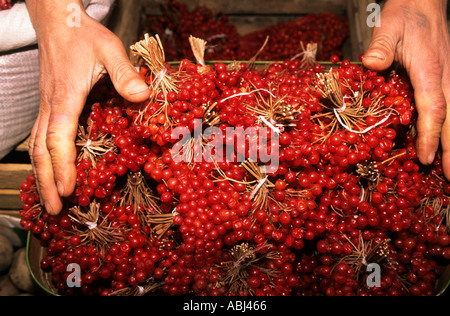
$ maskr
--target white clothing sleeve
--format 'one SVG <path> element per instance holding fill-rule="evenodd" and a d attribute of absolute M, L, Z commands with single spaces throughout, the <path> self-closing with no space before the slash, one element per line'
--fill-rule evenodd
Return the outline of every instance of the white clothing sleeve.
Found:
<path fill-rule="evenodd" d="M 0 52 L 9 51 L 36 44 L 37 43 L 36 34 L 30 20 L 26 5 L 25 3 L 18 3 L 8 10 L 0 11 Z M 114 0 L 83 0 L 83 4 L 88 15 L 97 20 L 103 23 L 110 13 Z M 69 10 L 67 14 L 71 14 Z"/>

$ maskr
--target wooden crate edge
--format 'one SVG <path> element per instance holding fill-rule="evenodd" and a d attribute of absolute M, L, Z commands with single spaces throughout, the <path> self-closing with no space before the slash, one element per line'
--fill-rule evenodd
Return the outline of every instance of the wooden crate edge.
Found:
<path fill-rule="evenodd" d="M 0 189 L 19 189 L 23 181 L 25 181 L 27 176 L 32 173 L 32 168 L 31 164 L 12 164 L 6 163 L 4 164 L 0 164 Z"/>

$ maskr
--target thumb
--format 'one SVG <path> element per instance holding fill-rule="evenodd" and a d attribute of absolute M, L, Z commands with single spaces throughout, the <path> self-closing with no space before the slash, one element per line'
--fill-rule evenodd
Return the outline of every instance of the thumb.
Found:
<path fill-rule="evenodd" d="M 375 27 L 373 34 L 373 38 L 371 44 L 366 52 L 363 57 L 363 65 L 367 68 L 377 72 L 383 71 L 387 69 L 391 66 L 394 61 L 396 49 L 398 43 L 400 39 L 400 35 L 394 23 L 389 25 L 387 23 L 379 27 Z"/>
<path fill-rule="evenodd" d="M 124 48 L 122 43 L 117 37 L 111 42 L 108 48 L 104 53 L 102 62 L 110 76 L 113 84 L 118 93 L 128 101 L 137 103 L 147 100 L 150 96 L 150 92 L 149 87 L 138 73 L 131 63 Z"/>

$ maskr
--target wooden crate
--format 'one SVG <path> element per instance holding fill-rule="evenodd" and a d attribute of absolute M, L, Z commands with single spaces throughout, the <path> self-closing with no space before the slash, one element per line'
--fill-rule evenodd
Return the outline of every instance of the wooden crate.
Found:
<path fill-rule="evenodd" d="M 351 50 L 352 48 L 351 56 L 352 60 L 358 60 L 359 55 L 363 53 L 368 49 L 372 39 L 373 28 L 368 26 L 367 21 L 368 17 L 371 12 L 367 12 L 368 5 L 374 1 L 372 0 L 347 0 L 347 15 L 349 20 L 350 28 L 350 32 Z"/>
<path fill-rule="evenodd" d="M 367 25 L 366 21 L 370 12 L 367 12 L 367 5 L 375 0 L 317 0 L 313 1 L 307 0 L 248 0 L 244 1 L 236 0 L 178 0 L 187 4 L 190 9 L 199 5 L 204 5 L 216 13 L 226 14 L 231 22 L 237 27 L 239 33 L 243 35 L 274 25 L 282 21 L 290 21 L 305 15 L 328 12 L 348 17 L 350 25 L 350 38 L 344 48 L 344 57 L 353 60 L 357 60 L 359 55 L 366 50 L 371 39 L 372 29 Z M 160 5 L 163 0 L 118 0 L 116 8 L 111 18 L 111 22 L 109 26 L 114 33 L 120 37 L 127 49 L 139 39 L 139 26 L 142 15 L 161 15 Z"/>
<path fill-rule="evenodd" d="M 32 168 L 28 158 L 27 147 L 27 141 L 26 141 L 20 145 L 0 163 L 0 214 L 14 215 L 17 216 L 18 212 L 22 207 L 22 203 L 19 198 L 21 185 L 25 180 L 28 175 L 32 173 Z"/>

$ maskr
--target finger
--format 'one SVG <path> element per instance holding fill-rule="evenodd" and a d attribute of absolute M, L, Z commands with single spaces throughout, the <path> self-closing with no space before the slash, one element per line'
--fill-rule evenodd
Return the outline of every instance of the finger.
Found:
<path fill-rule="evenodd" d="M 33 173 L 34 174 L 35 174 L 34 161 L 33 157 L 33 153 L 34 149 L 36 136 L 40 118 L 40 117 L 39 113 L 38 116 L 32 129 L 31 132 L 28 144 L 28 151 L 31 162 Z M 39 187 L 38 190 L 39 192 Z"/>
<path fill-rule="evenodd" d="M 374 27 L 373 38 L 369 47 L 363 57 L 363 63 L 365 67 L 377 72 L 387 70 L 392 64 L 395 57 L 396 48 L 401 38 L 402 26 L 399 25 L 397 17 L 386 7 L 383 11 L 380 19 L 381 27 Z"/>
<path fill-rule="evenodd" d="M 50 215 L 56 215 L 62 210 L 62 201 L 58 194 L 54 179 L 53 168 L 50 154 L 47 148 L 46 139 L 48 121 L 50 116 L 49 107 L 41 101 L 40 111 L 38 119 L 33 130 L 32 144 L 30 150 L 30 155 L 32 162 L 40 197 L 41 203 Z"/>
<path fill-rule="evenodd" d="M 442 147 L 443 151 L 443 155 L 442 160 L 444 173 L 447 180 L 450 180 L 450 111 L 447 110 L 447 117 L 444 123 L 442 131 L 441 140 Z M 450 109 L 450 71 L 448 65 L 445 71 L 444 69 L 443 83 L 443 87 L 444 95 L 446 100 L 447 108 Z"/>
<path fill-rule="evenodd" d="M 415 98 L 418 114 L 417 129 L 418 133 L 417 142 L 417 154 L 420 161 L 424 164 L 428 165 L 434 162 L 435 156 L 440 144 L 443 125 L 446 118 L 447 106 L 446 101 L 442 87 L 443 82 L 442 69 L 439 63 L 429 63 L 427 67 L 410 71 L 410 75 L 412 84 L 415 88 Z"/>
<path fill-rule="evenodd" d="M 101 48 L 102 54 L 99 61 L 102 62 L 110 76 L 115 88 L 120 95 L 131 102 L 142 102 L 148 99 L 150 95 L 150 91 L 148 86 L 130 62 L 122 43 L 117 37 L 113 36 L 112 35 L 111 40 L 108 41 L 109 45 Z"/>
<path fill-rule="evenodd" d="M 71 195 L 75 189 L 76 181 L 76 155 L 77 155 L 75 143 L 77 134 L 79 118 L 84 107 L 87 93 L 66 93 L 56 92 L 52 98 L 51 112 L 48 123 L 48 127 L 46 141 L 52 164 L 54 176 L 53 181 L 58 193 L 59 197 L 66 197 Z"/>

